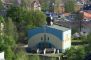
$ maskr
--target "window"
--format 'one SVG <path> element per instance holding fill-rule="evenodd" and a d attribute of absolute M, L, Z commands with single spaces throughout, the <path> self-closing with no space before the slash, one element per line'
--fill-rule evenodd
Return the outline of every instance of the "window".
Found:
<path fill-rule="evenodd" d="M 46 39 L 46 34 L 44 34 L 44 42 Z"/>
<path fill-rule="evenodd" d="M 49 41 L 49 36 L 48 39 Z"/>
<path fill-rule="evenodd" d="M 43 40 L 43 37 L 41 37 L 41 40 Z"/>

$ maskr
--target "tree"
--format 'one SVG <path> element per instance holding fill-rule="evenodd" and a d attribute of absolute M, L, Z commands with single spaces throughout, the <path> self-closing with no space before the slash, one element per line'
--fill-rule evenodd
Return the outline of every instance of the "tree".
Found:
<path fill-rule="evenodd" d="M 70 13 L 75 11 L 75 4 L 74 0 L 67 0 L 69 1 L 65 2 L 65 10 L 66 12 L 70 12 Z"/>
<path fill-rule="evenodd" d="M 4 51 L 5 47 L 4 46 L 4 36 L 1 36 L 0 34 L 0 51 Z"/>
<path fill-rule="evenodd" d="M 32 55 L 34 56 L 29 56 L 29 60 L 41 60 L 39 56 L 40 55 Z"/>
<path fill-rule="evenodd" d="M 5 24 L 4 19 L 1 15 L 0 17 L 0 35 L 2 35 L 4 31 L 3 32 L 4 28 L 4 22 Z"/>
<path fill-rule="evenodd" d="M 35 0 L 21 0 L 22 4 L 21 2 L 21 7 L 23 7 L 28 8 L 26 7 L 31 8 L 31 3 Z"/>
<path fill-rule="evenodd" d="M 19 50 L 16 54 L 16 56 L 15 60 L 29 60 L 29 58 L 27 54 L 26 56 L 26 52 L 22 50 Z"/>
<path fill-rule="evenodd" d="M 47 2 L 43 2 L 45 3 L 41 3 L 42 11 L 44 11 L 44 12 L 49 10 L 49 7 Z"/>
<path fill-rule="evenodd" d="M 39 1 L 41 5 L 42 11 L 46 12 L 46 11 L 50 12 L 54 12 L 54 8 L 55 0 L 39 0 Z"/>
<path fill-rule="evenodd" d="M 42 11 L 47 12 L 45 11 L 49 11 L 49 8 L 50 0 L 39 0 L 41 7 Z"/>
<path fill-rule="evenodd" d="M 16 28 L 13 21 L 11 20 L 13 19 L 8 18 L 7 22 L 6 20 L 5 30 L 6 28 L 5 35 L 6 39 L 5 42 L 7 45 L 8 46 L 15 47 L 16 42 L 18 37 L 17 38 L 17 33 Z"/>
<path fill-rule="evenodd" d="M 69 49 L 65 52 L 67 56 L 67 60 L 83 60 L 83 59 L 85 55 L 85 51 L 84 47 L 75 47 L 77 48 L 71 47 L 73 48 Z"/>
<path fill-rule="evenodd" d="M 24 12 L 23 11 L 24 9 L 20 7 L 15 6 L 17 7 L 13 6 L 7 10 L 7 15 L 5 16 L 12 18 L 13 21 L 19 23 L 20 23 L 21 19 L 20 21 L 21 16 Z"/>
<path fill-rule="evenodd" d="M 14 23 L 14 25 L 15 25 L 17 30 L 19 33 L 19 41 L 24 42 L 24 41 L 26 37 L 26 33 L 28 29 L 41 26 L 44 24 L 45 24 L 46 18 L 45 14 L 43 12 L 35 10 L 36 11 L 32 10 L 27 10 L 26 8 L 22 7 L 14 7 L 14 6 L 10 8 L 7 12 L 7 17 L 10 17 Z"/>
<path fill-rule="evenodd" d="M 0 11 L 3 7 L 3 4 L 1 0 L 0 1 Z"/>
<path fill-rule="evenodd" d="M 0 51 L 3 51 L 4 49 L 4 19 L 1 15 L 0 17 Z"/>
<path fill-rule="evenodd" d="M 28 28 L 31 28 L 31 26 L 36 27 L 38 27 L 44 25 L 46 21 L 46 17 L 43 12 L 37 10 L 35 11 L 31 10 L 30 12 L 29 10 L 29 17 L 28 15 L 29 19 L 27 22 L 28 24 L 27 23 Z"/>
<path fill-rule="evenodd" d="M 62 0 L 55 0 L 55 4 L 54 7 L 55 7 L 54 9 L 58 14 L 60 10 L 60 4 L 64 3 L 63 2 Z"/>
<path fill-rule="evenodd" d="M 91 52 L 91 47 L 90 49 L 91 45 L 91 33 L 89 33 L 87 37 L 86 43 L 87 41 L 88 45 L 85 46 L 85 49 L 87 54 Z"/>
<path fill-rule="evenodd" d="M 82 25 L 83 13 L 82 14 L 79 10 L 77 13 L 76 11 L 76 15 L 75 20 L 78 24 L 79 30 L 80 33 L 81 31 Z"/>
<path fill-rule="evenodd" d="M 10 46 L 8 46 L 5 50 L 5 60 L 13 60 L 14 56 L 14 52 L 12 50 Z"/>
<path fill-rule="evenodd" d="M 44 24 L 44 23 L 46 20 L 46 18 L 43 12 L 39 11 L 35 10 L 37 11 L 31 10 L 28 11 L 27 9 L 20 7 L 11 7 L 7 12 L 7 17 L 11 17 L 13 21 L 18 22 L 16 23 L 21 24 L 23 22 L 27 23 L 26 24 L 30 22 L 32 22 L 30 23 L 34 25 L 32 26 L 39 26 L 43 24 Z M 37 22 L 37 23 L 36 24 L 36 22 Z"/>
<path fill-rule="evenodd" d="M 15 44 L 14 35 L 15 35 L 14 32 L 15 28 L 14 30 L 14 24 L 13 26 L 12 20 L 10 20 L 4 21 L 3 17 L 0 16 L 0 23 L 2 23 L 4 24 L 4 28 L 2 29 L 0 29 L 1 30 L 3 31 L 1 31 L 0 32 L 0 51 L 4 51 L 5 53 L 5 60 L 13 60 L 14 56 L 14 54 L 13 47 L 14 49 L 16 42 Z M 1 35 L 2 32 L 4 33 L 2 34 Z M 2 24 L 0 24 L 0 25 L 1 25 Z"/>

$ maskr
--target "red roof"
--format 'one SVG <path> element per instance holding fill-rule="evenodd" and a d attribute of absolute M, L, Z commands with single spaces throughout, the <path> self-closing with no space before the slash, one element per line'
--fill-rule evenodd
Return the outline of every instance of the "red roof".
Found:
<path fill-rule="evenodd" d="M 91 13 L 85 12 L 83 12 L 84 18 L 91 18 Z"/>
<path fill-rule="evenodd" d="M 62 15 L 67 16 L 71 15 L 69 14 L 71 13 L 65 13 Z"/>

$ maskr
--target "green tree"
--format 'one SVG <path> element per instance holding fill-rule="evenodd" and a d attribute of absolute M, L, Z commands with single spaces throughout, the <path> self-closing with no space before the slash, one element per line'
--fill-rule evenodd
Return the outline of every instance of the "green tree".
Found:
<path fill-rule="evenodd" d="M 21 6 L 27 8 L 31 8 L 31 3 L 35 0 L 21 0 L 22 4 L 21 2 Z"/>
<path fill-rule="evenodd" d="M 49 9 L 48 3 L 46 2 L 42 3 L 41 2 L 42 11 L 48 11 Z"/>
<path fill-rule="evenodd" d="M 2 32 L 3 34 L 4 30 L 3 32 L 4 28 L 4 23 L 5 25 L 4 19 L 1 15 L 0 18 L 0 36 Z"/>
<path fill-rule="evenodd" d="M 3 7 L 3 4 L 1 0 L 0 1 L 0 11 Z"/>
<path fill-rule="evenodd" d="M 37 11 L 30 10 L 32 11 L 29 11 L 29 17 L 28 15 L 29 19 L 27 22 L 28 23 L 27 26 L 29 28 L 31 28 L 31 26 L 34 27 L 38 27 L 44 25 L 46 21 L 46 17 L 43 12 L 39 11 L 35 10 Z"/>
<path fill-rule="evenodd" d="M 66 52 L 67 58 L 67 60 L 83 60 L 83 59 L 85 55 L 85 51 L 84 47 L 75 47 L 77 48 L 72 47 L 72 48 L 67 50 Z"/>
<path fill-rule="evenodd" d="M 30 23 L 36 26 L 40 26 L 40 25 L 44 24 L 44 23 L 46 19 L 46 18 L 43 12 L 39 11 L 35 11 L 31 10 L 28 11 L 27 9 L 20 7 L 11 7 L 7 12 L 7 17 L 11 17 L 12 19 L 13 20 L 19 24 L 22 24 L 20 23 L 25 22 L 26 24 L 30 22 L 32 22 Z M 36 24 L 36 22 L 37 22 L 37 23 Z"/>
<path fill-rule="evenodd" d="M 70 13 L 75 11 L 75 4 L 74 0 L 67 0 L 69 1 L 65 2 L 65 10 L 66 12 L 70 12 Z"/>
<path fill-rule="evenodd" d="M 5 48 L 4 43 L 4 38 L 5 40 L 4 36 L 1 36 L 0 34 L 0 51 L 4 51 Z"/>
<path fill-rule="evenodd" d="M 4 19 L 1 15 L 0 17 L 0 23 L 5 21 L 4 20 Z"/>
<path fill-rule="evenodd" d="M 45 23 L 46 19 L 46 17 L 44 13 L 40 11 L 35 10 L 37 11 L 31 10 L 27 10 L 26 8 L 22 7 L 11 7 L 7 12 L 7 17 L 10 17 L 16 26 L 17 28 L 18 33 L 19 31 L 19 41 L 24 41 L 26 34 L 27 29 L 28 29 L 41 26 Z"/>
<path fill-rule="evenodd" d="M 54 10 L 54 8 L 55 0 L 39 0 L 41 5 L 42 11 L 47 12 L 45 11 L 53 12 Z"/>
<path fill-rule="evenodd" d="M 16 57 L 15 60 L 29 60 L 29 58 L 25 51 L 21 50 L 20 50 L 16 53 Z"/>
<path fill-rule="evenodd" d="M 9 20 L 6 21 L 8 22 L 4 21 L 3 17 L 0 17 L 1 22 L 4 23 L 3 35 L 2 36 L 0 32 L 0 51 L 4 51 L 5 53 L 5 60 L 13 60 L 14 55 L 13 57 L 14 53 L 13 49 L 15 46 L 15 41 L 13 37 L 15 35 L 11 32 L 14 32 L 13 29 L 14 31 L 13 26 L 12 20 L 7 21 Z"/>
<path fill-rule="evenodd" d="M 17 7 L 13 6 L 7 10 L 7 15 L 5 16 L 12 18 L 13 21 L 18 23 L 22 20 L 20 20 L 21 16 L 24 12 L 22 12 L 24 9 L 20 7 Z"/>
<path fill-rule="evenodd" d="M 40 59 L 39 55 L 32 55 L 34 56 L 29 56 L 29 60 L 40 60 Z"/>
<path fill-rule="evenodd" d="M 45 11 L 43 12 L 48 11 L 49 11 L 49 8 L 50 0 L 39 0 L 39 3 L 40 1 L 42 11 Z"/>
<path fill-rule="evenodd" d="M 5 32 L 6 36 L 5 34 L 6 38 L 5 42 L 7 45 L 8 46 L 15 47 L 16 42 L 18 37 L 17 38 L 17 33 L 16 28 L 13 21 L 11 20 L 13 19 L 8 18 L 8 19 L 6 22 L 5 27 L 6 31 Z"/>
<path fill-rule="evenodd" d="M 75 21 L 77 22 L 78 26 L 77 27 L 79 32 L 80 32 L 82 27 L 84 27 L 82 25 L 83 13 L 79 11 L 77 13 L 76 11 Z"/>
<path fill-rule="evenodd" d="M 85 46 L 85 49 L 87 54 L 91 52 L 91 47 L 90 49 L 91 45 L 91 33 L 89 33 L 89 36 L 88 34 L 86 42 L 88 42 L 88 45 Z"/>
<path fill-rule="evenodd" d="M 3 51 L 4 49 L 4 19 L 1 15 L 0 17 L 0 51 Z"/>
<path fill-rule="evenodd" d="M 57 13 L 59 13 L 59 8 L 61 3 L 62 5 L 63 1 L 61 0 L 55 0 L 55 5 L 54 6 L 56 11 L 57 9 Z"/>
<path fill-rule="evenodd" d="M 15 46 L 15 41 L 13 37 L 15 35 L 12 33 L 14 29 L 12 29 L 13 27 L 12 20 L 8 21 L 7 19 L 7 23 L 5 20 L 4 22 L 4 18 L 0 16 L 0 23 L 2 23 L 4 24 L 4 30 L 3 28 L 1 32 L 0 30 L 0 47 L 0 51 L 4 51 L 5 53 L 5 60 L 13 60 L 14 55 L 13 57 L 14 53 L 13 49 Z M 1 35 L 2 32 L 4 33 L 2 34 Z M 1 25 L 2 24 L 0 24 L 0 25 Z M 1 30 L 1 27 L 0 29 Z"/>
<path fill-rule="evenodd" d="M 13 60 L 14 56 L 14 52 L 12 50 L 10 46 L 8 46 L 5 50 L 5 60 Z"/>

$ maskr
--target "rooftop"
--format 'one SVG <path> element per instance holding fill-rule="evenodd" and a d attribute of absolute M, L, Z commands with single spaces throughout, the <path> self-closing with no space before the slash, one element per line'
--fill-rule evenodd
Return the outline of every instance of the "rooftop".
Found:
<path fill-rule="evenodd" d="M 53 26 L 48 26 L 48 27 L 56 29 L 63 31 L 71 30 L 69 29 L 71 28 L 66 28 L 61 26 L 55 25 L 51 25 Z"/>

